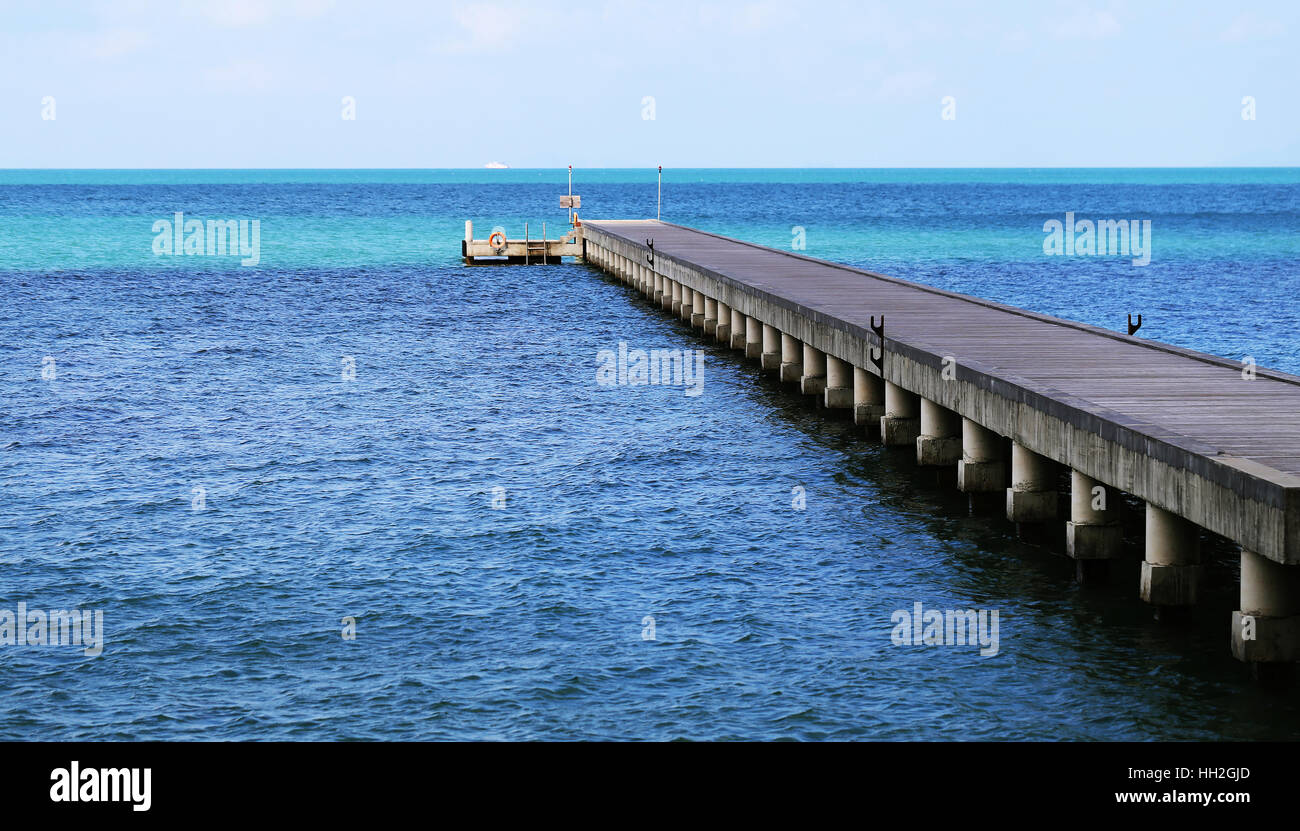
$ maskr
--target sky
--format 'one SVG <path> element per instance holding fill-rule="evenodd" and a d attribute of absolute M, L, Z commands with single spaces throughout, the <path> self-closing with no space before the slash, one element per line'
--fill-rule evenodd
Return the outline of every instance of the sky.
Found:
<path fill-rule="evenodd" d="M 477 168 L 494 161 L 517 167 L 964 167 L 1300 165 L 1300 2 L 876 2 L 814 3 L 778 2 L 407 2 L 327 0 L 113 0 L 0 2 L 0 168 Z"/>

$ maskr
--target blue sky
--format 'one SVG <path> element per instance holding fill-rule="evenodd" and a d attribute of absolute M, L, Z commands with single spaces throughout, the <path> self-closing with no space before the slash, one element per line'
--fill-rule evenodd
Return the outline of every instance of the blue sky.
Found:
<path fill-rule="evenodd" d="M 517 167 L 751 167 L 1299 165 L 1300 154 L 1300 3 L 1116 2 L 895 3 L 687 2 L 413 2 L 301 0 L 0 2 L 0 167 L 478 167 L 495 160 Z M 954 98 L 956 119 L 941 118 L 945 96 Z M 1242 119 L 1244 97 L 1255 99 L 1255 120 Z M 355 120 L 343 119 L 344 96 L 355 99 Z"/>

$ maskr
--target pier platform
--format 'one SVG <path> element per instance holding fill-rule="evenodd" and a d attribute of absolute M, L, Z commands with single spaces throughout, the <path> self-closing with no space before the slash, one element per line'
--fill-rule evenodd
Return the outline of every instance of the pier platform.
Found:
<path fill-rule="evenodd" d="M 508 239 L 504 231 L 496 230 L 486 239 L 474 240 L 472 221 L 466 221 L 465 236 L 462 242 L 462 256 L 467 264 L 476 265 L 507 264 L 559 264 L 562 257 L 580 257 L 582 250 L 582 236 L 581 225 L 571 227 L 566 235 L 557 239 L 545 239 L 546 228 L 543 223 L 541 238 L 531 238 L 525 225 L 525 237 L 521 239 Z"/>

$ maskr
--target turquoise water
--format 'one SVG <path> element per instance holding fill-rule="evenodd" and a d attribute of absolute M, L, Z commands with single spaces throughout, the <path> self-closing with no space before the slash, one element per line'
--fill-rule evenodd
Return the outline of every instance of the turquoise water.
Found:
<path fill-rule="evenodd" d="M 0 171 L 0 401 L 0 558 L 6 577 L 0 608 L 102 609 L 104 653 L 94 658 L 70 647 L 0 645 L 0 738 L 1023 738 L 1300 738 L 1300 710 L 1291 698 L 1256 689 L 1226 652 L 1228 615 L 1235 605 L 1232 547 L 1210 539 L 1216 590 L 1188 626 L 1157 625 L 1136 597 L 1136 560 L 1123 564 L 1111 588 L 1080 590 L 1060 554 L 1019 541 L 1000 518 L 968 515 L 964 501 L 915 470 L 907 455 L 869 445 L 852 425 L 832 419 L 584 266 L 464 268 L 458 254 L 466 218 L 483 235 L 500 223 L 514 236 L 562 227 L 566 171 Z M 1141 311 L 1145 336 L 1299 372 L 1300 170 L 664 171 L 664 219 L 785 248 L 803 228 L 809 254 L 1116 329 Z M 596 355 L 622 341 L 641 348 L 705 349 L 705 393 L 691 398 L 670 387 L 603 387 L 595 384 Z M 1045 257 L 1042 224 L 1070 210 L 1080 217 L 1152 220 L 1153 261 L 1140 269 L 1121 257 Z M 1000 610 L 1000 653 L 984 659 L 973 649 L 893 646 L 891 615 L 914 605 Z M 261 260 L 250 268 L 227 256 L 155 256 L 153 223 L 180 210 L 189 218 L 258 220 Z M 586 218 L 654 216 L 655 171 L 575 171 Z M 356 620 L 356 640 L 341 638 L 344 617 Z"/>

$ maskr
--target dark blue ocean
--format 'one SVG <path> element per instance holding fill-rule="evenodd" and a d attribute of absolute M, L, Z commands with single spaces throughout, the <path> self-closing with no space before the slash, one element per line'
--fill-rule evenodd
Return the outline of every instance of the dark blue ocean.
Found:
<path fill-rule="evenodd" d="M 1236 605 L 1234 548 L 1210 539 L 1212 591 L 1188 623 L 1159 623 L 1138 599 L 1136 554 L 1105 588 L 1076 586 L 1071 563 L 1051 546 L 1022 541 L 998 515 L 970 515 L 965 500 L 915 468 L 911 454 L 870 444 L 856 426 L 827 414 L 586 265 L 466 268 L 459 259 L 464 224 L 554 236 L 564 222 L 565 171 L 0 171 L 0 641 L 6 610 L 100 610 L 103 654 L 68 645 L 0 643 L 0 739 L 1300 739 L 1300 696 L 1259 689 L 1228 653 L 1229 615 Z M 1300 373 L 1300 170 L 1092 170 L 664 171 L 663 219 L 787 249 L 801 232 L 808 254 L 1111 328 L 1142 312 L 1143 336 Z M 1151 220 L 1151 263 L 1142 268 L 1119 256 L 1045 256 L 1043 224 L 1069 212 L 1081 218 Z M 623 342 L 638 349 L 705 349 L 702 395 L 669 386 L 599 386 L 596 355 Z M 999 649 L 893 645 L 893 613 L 924 607 L 999 611 Z M 259 221 L 258 264 L 227 256 L 155 254 L 157 221 L 184 218 Z M 657 211 L 654 171 L 575 171 L 583 218 L 643 218 Z"/>

